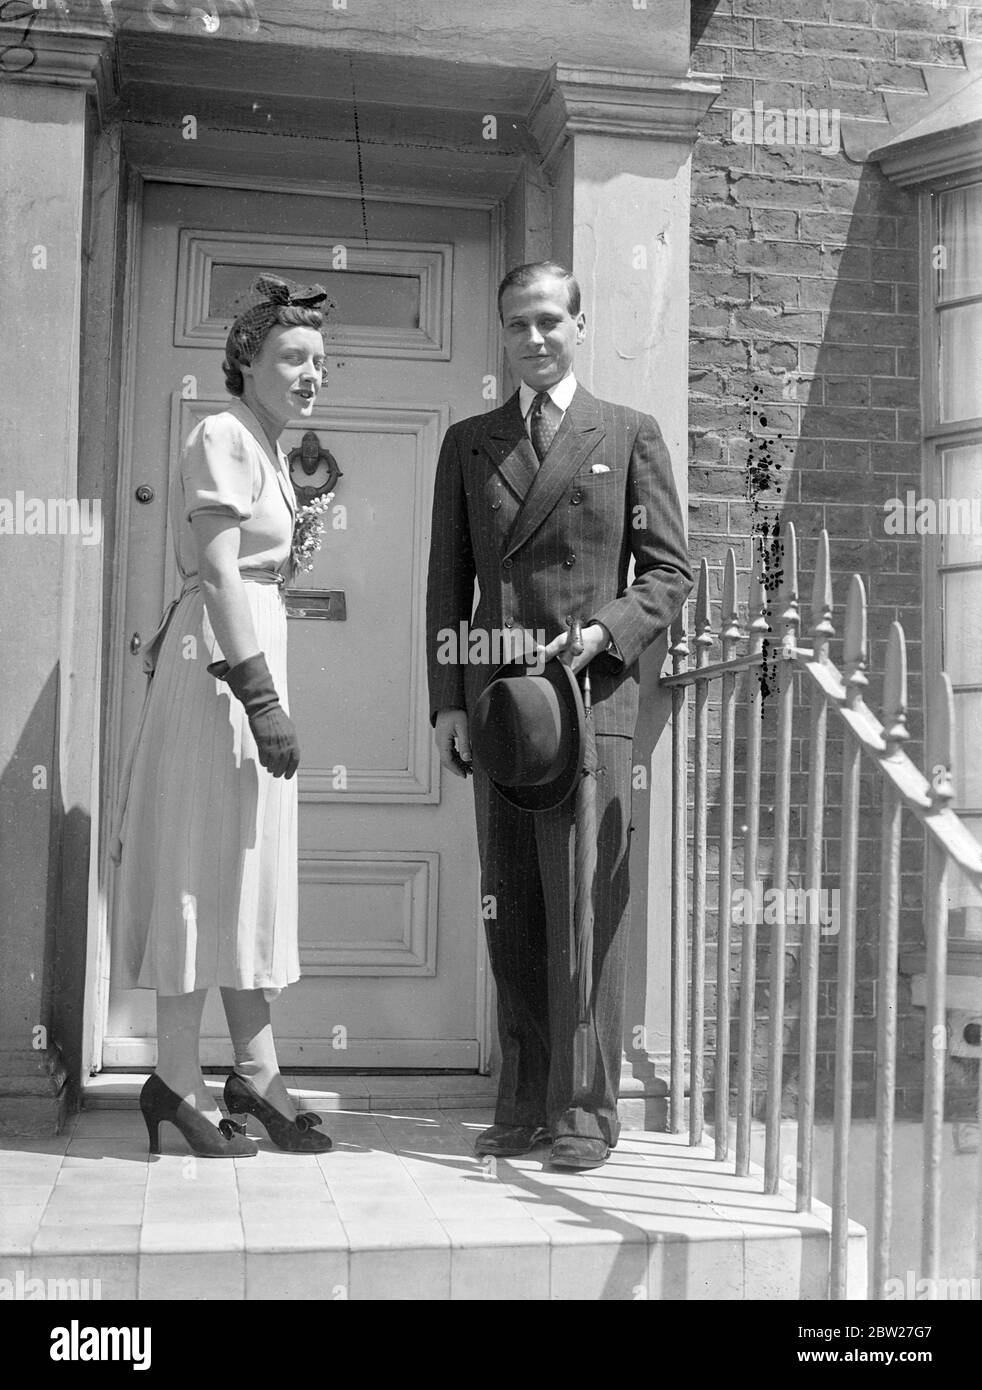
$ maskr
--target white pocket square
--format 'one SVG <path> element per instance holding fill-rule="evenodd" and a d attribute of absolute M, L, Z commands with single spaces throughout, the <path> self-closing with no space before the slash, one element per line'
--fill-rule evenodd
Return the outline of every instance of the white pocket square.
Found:
<path fill-rule="evenodd" d="M 597 463 L 591 466 L 591 472 L 595 474 L 608 473 L 611 469 L 606 465 L 601 463 Z"/>

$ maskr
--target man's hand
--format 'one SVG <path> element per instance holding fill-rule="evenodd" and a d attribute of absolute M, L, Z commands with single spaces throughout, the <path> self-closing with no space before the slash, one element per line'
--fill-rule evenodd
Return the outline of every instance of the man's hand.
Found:
<path fill-rule="evenodd" d="M 583 645 L 583 652 L 575 657 L 571 656 L 563 658 L 575 674 L 606 649 L 611 639 L 609 631 L 604 624 L 596 623 L 583 628 L 581 633 Z M 567 645 L 569 634 L 568 630 L 560 634 L 541 650 L 543 660 L 547 660 L 562 653 Z"/>
<path fill-rule="evenodd" d="M 465 778 L 471 771 L 471 755 L 466 710 L 451 708 L 438 712 L 435 727 L 435 737 L 440 756 L 441 764 L 456 776 Z"/>

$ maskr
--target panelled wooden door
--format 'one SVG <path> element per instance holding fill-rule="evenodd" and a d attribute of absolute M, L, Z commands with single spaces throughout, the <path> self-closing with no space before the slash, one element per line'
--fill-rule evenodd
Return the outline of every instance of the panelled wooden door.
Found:
<path fill-rule="evenodd" d="M 449 421 L 488 408 L 482 392 L 495 348 L 490 310 L 492 223 L 488 210 L 370 201 L 364 209 L 357 200 L 147 182 L 144 189 L 131 447 L 121 524 L 126 527 L 125 638 L 152 633 L 164 604 L 178 587 L 167 521 L 168 479 L 186 435 L 200 418 L 227 405 L 221 366 L 232 304 L 263 269 L 326 286 L 335 305 L 329 314 L 326 380 L 311 420 L 289 426 L 282 440 L 300 482 L 321 485 L 331 454 L 339 472 L 323 545 L 312 572 L 299 577 L 289 622 L 291 708 L 300 737 L 300 980 L 273 1003 L 274 1022 L 283 1066 L 477 1068 L 481 1017 L 477 856 L 469 786 L 441 775 L 429 725 L 424 656 L 425 582 L 432 486 L 440 440 Z M 102 1062 L 108 1066 L 151 1064 L 155 1056 L 153 995 L 146 990 L 110 994 Z M 126 652 L 119 737 L 125 748 L 139 711 L 145 684 L 139 655 Z M 206 1009 L 202 1056 L 205 1063 L 226 1063 L 230 1055 L 218 993 L 213 990 Z M 309 476 L 298 452 L 307 430 L 308 461 L 322 460 Z"/>

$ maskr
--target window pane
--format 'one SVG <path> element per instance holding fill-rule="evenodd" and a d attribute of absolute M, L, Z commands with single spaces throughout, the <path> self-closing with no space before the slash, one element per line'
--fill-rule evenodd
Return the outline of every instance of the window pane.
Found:
<path fill-rule="evenodd" d="M 956 797 L 954 806 L 982 807 L 982 760 L 978 755 L 979 742 L 982 737 L 982 692 L 958 692 L 954 694 L 955 732 L 953 752 L 954 760 Z"/>
<path fill-rule="evenodd" d="M 944 575 L 944 646 L 943 667 L 954 685 L 982 683 L 982 570 Z M 977 731 L 976 746 L 982 735 L 982 728 Z"/>
<path fill-rule="evenodd" d="M 982 184 L 976 184 L 968 187 L 953 189 L 938 196 L 939 225 L 939 245 L 944 248 L 944 265 L 938 269 L 938 300 L 950 300 L 982 293 Z"/>
<path fill-rule="evenodd" d="M 210 317 L 231 320 L 244 304 L 251 302 L 250 288 L 260 274 L 271 273 L 301 285 L 319 282 L 337 306 L 329 312 L 326 329 L 339 325 L 367 327 L 414 329 L 419 327 L 420 301 L 420 281 L 418 276 L 333 270 L 329 268 L 313 271 L 308 268 L 236 265 L 216 263 L 211 268 L 208 311 Z"/>
<path fill-rule="evenodd" d="M 941 489 L 937 517 L 944 563 L 982 563 L 982 443 L 942 450 Z"/>
<path fill-rule="evenodd" d="M 948 877 L 948 900 L 950 909 L 962 909 L 964 914 L 964 932 L 952 934 L 975 940 L 982 939 L 982 899 L 979 892 L 956 866 L 951 866 Z M 962 816 L 963 821 L 971 833 L 982 843 L 982 817 Z M 956 806 L 960 803 L 969 804 L 961 792 L 960 779 L 955 779 L 959 795 Z"/>
<path fill-rule="evenodd" d="M 941 341 L 940 350 L 940 388 L 941 420 L 945 422 L 982 416 L 982 302 L 939 311 Z"/>

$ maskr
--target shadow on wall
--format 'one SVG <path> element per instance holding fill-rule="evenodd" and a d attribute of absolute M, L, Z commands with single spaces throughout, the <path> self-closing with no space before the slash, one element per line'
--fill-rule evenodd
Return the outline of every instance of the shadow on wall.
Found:
<path fill-rule="evenodd" d="M 694 50 L 700 42 L 704 32 L 720 3 L 720 0 L 690 0 L 690 51 Z"/>
<path fill-rule="evenodd" d="M 917 274 L 917 200 L 868 167 L 862 168 L 856 188 L 830 184 L 829 198 L 842 194 L 846 207 L 829 206 L 816 214 L 848 228 L 841 248 L 798 246 L 795 276 L 754 275 L 759 293 L 748 313 L 775 337 L 753 344 L 751 379 L 760 389 L 749 449 L 766 450 L 782 468 L 771 473 L 775 487 L 759 496 L 763 516 L 779 519 L 783 537 L 792 521 L 799 539 L 798 570 L 802 644 L 807 646 L 818 531 L 829 532 L 833 597 L 832 659 L 842 668 L 844 611 L 851 575 L 858 572 L 866 590 L 869 646 L 867 704 L 880 714 L 886 643 L 891 622 L 900 620 L 908 639 L 909 702 L 907 754 L 916 762 L 921 759 L 921 551 L 917 538 L 886 535 L 884 505 L 908 486 L 920 488 Z M 863 761 L 860 784 L 861 821 L 857 891 L 857 979 L 854 1114 L 871 1114 L 873 1099 L 880 872 L 878 837 L 882 786 L 878 775 Z M 824 864 L 827 887 L 839 886 L 842 734 L 834 718 L 829 725 Z M 831 936 L 821 952 L 823 1014 L 819 1027 L 820 1098 L 830 1103 L 837 949 Z M 792 830 L 803 861 L 809 755 L 803 685 L 799 682 L 792 780 Z M 913 875 L 919 864 L 923 838 L 907 816 L 903 857 L 906 871 L 901 916 L 902 945 L 920 945 L 923 930 Z M 770 150 L 769 173 L 814 173 L 825 157 L 813 149 Z M 901 1048 L 922 1049 L 923 1016 L 919 1011 L 901 1031 Z M 765 721 L 765 738 L 774 731 L 775 701 Z M 801 342 L 817 325 L 821 334 L 814 346 Z M 799 342 L 781 342 L 782 323 L 790 319 L 788 335 Z M 798 1059 L 787 1058 L 790 1081 Z M 780 543 L 774 560 L 779 574 L 782 559 Z M 834 175 L 847 173 L 839 156 Z"/>
<path fill-rule="evenodd" d="M 91 817 L 77 808 L 66 812 L 61 799 L 58 748 L 60 669 L 56 664 L 24 724 L 14 752 L 0 775 L 0 881 L 3 885 L 3 920 L 0 935 L 0 998 L 2 1009 L 0 1045 L 11 1052 L 37 1054 L 39 1069 L 50 1070 L 43 1059 L 47 1046 L 55 1045 L 76 1081 L 80 1069 L 85 970 L 88 872 Z"/>
<path fill-rule="evenodd" d="M 887 182 L 877 170 L 799 146 L 755 148 L 753 179 L 734 169 L 723 200 L 733 214 L 744 209 L 743 182 L 769 179 L 768 236 L 737 240 L 726 231 L 704 233 L 703 253 L 729 270 L 728 327 L 701 332 L 703 349 L 720 348 L 718 361 L 701 373 L 694 404 L 699 434 L 719 445 L 720 469 L 710 512 L 722 512 L 721 526 L 696 519 L 692 551 L 713 567 L 713 627 L 719 628 L 720 565 L 730 544 L 736 552 L 744 597 L 752 547 L 741 535 L 771 527 L 769 581 L 777 586 L 790 521 L 798 535 L 798 586 L 802 645 L 809 646 L 811 591 L 820 529 L 830 532 L 834 635 L 829 655 L 841 669 L 845 602 L 852 573 L 859 573 L 866 589 L 869 644 L 867 704 L 879 714 L 888 630 L 895 618 L 906 628 L 909 679 L 908 756 L 922 761 L 921 550 L 918 537 L 889 536 L 884 525 L 888 500 L 920 485 L 919 365 L 917 300 L 918 236 L 916 199 Z M 861 829 L 858 885 L 855 1114 L 872 1113 L 879 908 L 879 775 L 864 762 L 861 780 Z M 808 781 L 807 690 L 798 679 L 791 765 L 791 883 L 801 886 Z M 842 735 L 834 718 L 829 724 L 824 861 L 825 887 L 839 886 Z M 776 698 L 764 702 L 761 850 L 756 872 L 764 891 L 769 887 L 776 785 Z M 822 948 L 818 1082 L 821 1104 L 829 1103 L 834 1045 L 836 943 L 831 935 Z M 901 925 L 903 947 L 921 945 L 919 869 L 923 837 L 905 820 Z M 784 1060 L 788 1111 L 793 1114 L 797 1047 L 794 934 L 789 932 L 788 1011 L 793 1030 Z M 710 713 L 710 841 L 718 837 L 718 686 Z M 746 681 L 742 683 L 737 729 L 735 825 L 744 823 Z M 914 1059 L 923 1047 L 923 1017 L 902 994 L 901 1051 Z M 768 933 L 766 922 L 758 934 L 758 1018 L 767 1015 Z M 913 1060 L 898 1100 L 909 1110 L 919 1104 Z M 756 489 L 744 504 L 731 497 L 737 467 Z M 788 182 L 786 200 L 777 181 L 812 176 L 812 183 Z M 717 882 L 707 885 L 707 904 L 716 909 Z M 743 880 L 739 847 L 733 859 L 736 882 Z M 716 922 L 714 909 L 707 924 L 713 941 Z M 716 1014 L 711 989 L 706 1012 Z"/>

